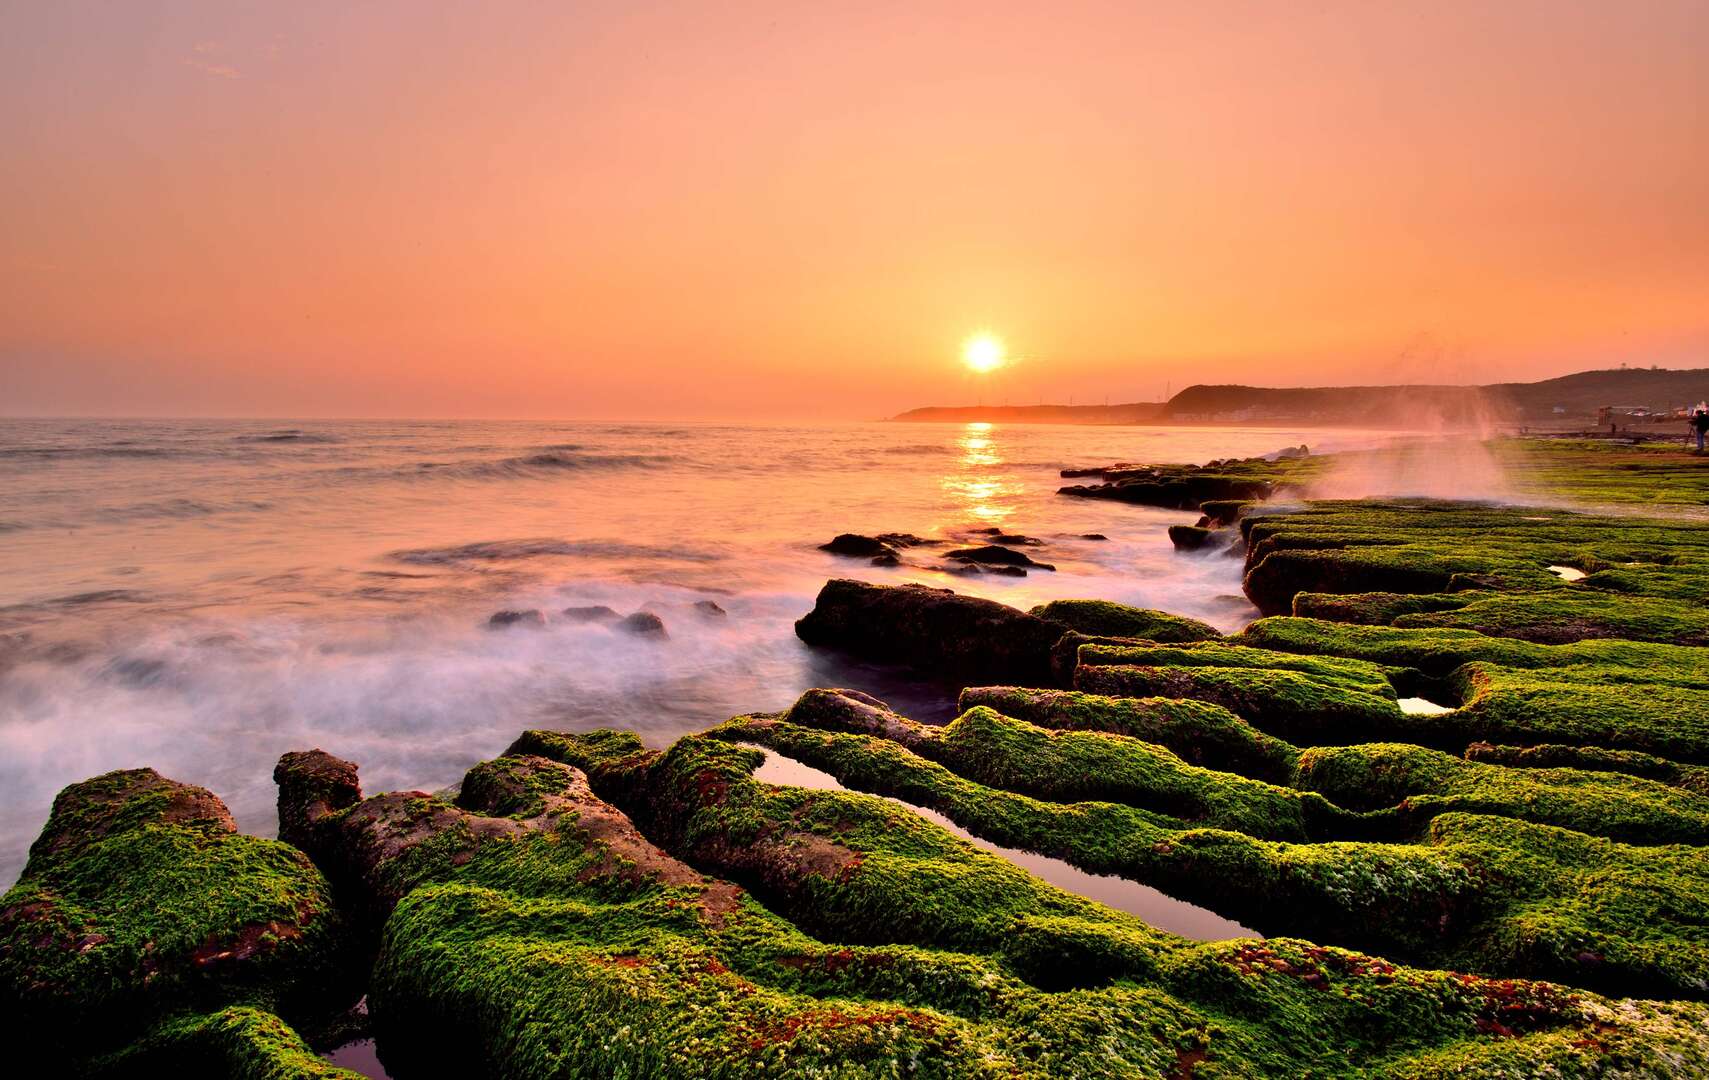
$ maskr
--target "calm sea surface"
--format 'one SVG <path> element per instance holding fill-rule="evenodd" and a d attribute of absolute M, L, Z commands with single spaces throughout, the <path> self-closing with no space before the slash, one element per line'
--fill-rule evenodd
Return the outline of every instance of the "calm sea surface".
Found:
<path fill-rule="evenodd" d="M 828 576 L 933 583 L 1023 606 L 1058 597 L 1098 596 L 1185 613 L 1233 629 L 1255 615 L 1240 595 L 1238 560 L 1173 552 L 1163 530 L 1190 515 L 1054 496 L 1060 467 L 1122 460 L 1201 461 L 1309 442 L 1315 450 L 1374 443 L 1376 435 L 1344 431 L 878 424 L 816 427 L 456 422 L 0 421 L 0 885 L 11 883 L 60 786 L 110 769 L 145 765 L 220 793 L 246 831 L 275 831 L 272 765 L 282 751 L 318 746 L 361 764 L 366 790 L 445 787 L 529 727 L 634 729 L 655 746 L 745 711 L 781 709 L 809 685 L 856 685 L 928 720 L 947 715 L 942 689 L 808 651 L 791 630 Z M 945 534 L 990 524 L 1048 540 L 1034 555 L 1060 568 L 1021 579 L 951 577 L 920 568 L 883 569 L 815 550 L 839 531 Z M 670 637 L 656 642 L 559 620 L 540 630 L 488 631 L 494 610 L 594 604 L 659 613 Z M 713 598 L 729 617 L 705 618 L 690 604 Z M 1082 532 L 1105 532 L 1108 544 L 1075 539 Z"/>

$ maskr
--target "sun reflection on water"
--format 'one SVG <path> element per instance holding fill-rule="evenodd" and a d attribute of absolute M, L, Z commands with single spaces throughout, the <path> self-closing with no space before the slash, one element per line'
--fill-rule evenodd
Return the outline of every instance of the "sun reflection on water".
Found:
<path fill-rule="evenodd" d="M 956 443 L 962 453 L 957 463 L 957 471 L 942 477 L 941 486 L 955 506 L 974 518 L 993 524 L 1002 522 L 1015 512 L 1015 500 L 1025 492 L 1025 486 L 1012 475 L 1001 471 L 1006 462 L 992 423 L 984 422 L 968 423 Z"/>

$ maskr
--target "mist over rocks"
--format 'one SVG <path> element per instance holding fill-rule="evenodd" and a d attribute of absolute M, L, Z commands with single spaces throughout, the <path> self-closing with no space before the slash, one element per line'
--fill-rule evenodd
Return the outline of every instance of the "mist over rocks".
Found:
<path fill-rule="evenodd" d="M 528 609 L 524 610 L 501 610 L 491 615 L 486 624 L 489 629 L 504 629 L 516 627 L 535 629 L 542 628 L 547 624 L 544 615 L 539 609 Z"/>
<path fill-rule="evenodd" d="M 637 611 L 613 623 L 613 628 L 624 633 L 640 637 L 663 639 L 668 636 L 665 624 L 661 617 L 649 611 Z"/>

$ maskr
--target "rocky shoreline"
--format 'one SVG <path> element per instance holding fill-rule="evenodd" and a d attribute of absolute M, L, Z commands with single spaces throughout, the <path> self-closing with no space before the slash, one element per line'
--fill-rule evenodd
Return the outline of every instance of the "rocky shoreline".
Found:
<path fill-rule="evenodd" d="M 1709 1073 L 1709 554 L 1709 526 L 1677 513 L 1669 520 L 1422 500 L 1293 501 L 1332 461 L 1300 450 L 1270 459 L 1066 470 L 1063 494 L 1198 512 L 1169 531 L 1175 547 L 1243 557 L 1246 593 L 1265 617 L 1231 636 L 1188 618 L 1089 599 L 1022 610 L 942 589 L 831 579 L 796 627 L 803 642 L 958 682 L 961 714 L 945 727 L 919 723 L 855 691 L 809 690 L 786 713 L 744 715 L 658 751 L 626 732 L 523 732 L 503 756 L 474 766 L 454 792 L 362 794 L 357 765 L 308 749 L 278 762 L 280 840 L 241 835 L 213 794 L 136 768 L 64 789 L 19 881 L 0 901 L 0 1008 L 68 1073 L 103 1076 L 352 1077 L 314 1052 L 370 1029 L 392 1076 L 1222 1076 L 1676 1075 Z M 1669 453 L 1614 445 L 1526 442 L 1496 448 L 1534 495 L 1660 509 L 1709 505 L 1709 471 Z M 939 827 L 933 814 L 991 843 L 1146 885 L 1266 936 L 1194 941 L 1055 886 Z M 844 534 L 825 546 L 835 554 L 957 572 L 1042 571 L 1051 541 L 990 531 L 949 538 Z M 776 786 L 753 775 L 767 753 L 823 772 L 834 787 Z M 663 634 L 657 615 L 573 608 L 558 616 Z M 495 614 L 494 629 L 541 624 L 533 611 Z"/>

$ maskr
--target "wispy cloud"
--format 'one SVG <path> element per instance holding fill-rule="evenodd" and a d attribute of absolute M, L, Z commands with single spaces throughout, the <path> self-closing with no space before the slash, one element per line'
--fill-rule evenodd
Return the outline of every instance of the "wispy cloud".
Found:
<path fill-rule="evenodd" d="M 186 66 L 210 76 L 229 79 L 235 79 L 241 76 L 237 68 L 228 63 L 220 62 L 219 55 L 224 51 L 224 44 L 217 40 L 200 40 L 191 45 L 193 56 L 185 58 L 182 63 Z"/>
<path fill-rule="evenodd" d="M 230 65 L 209 63 L 187 58 L 182 62 L 187 66 L 200 71 L 207 75 L 221 78 L 234 79 L 240 77 L 239 71 Z"/>

